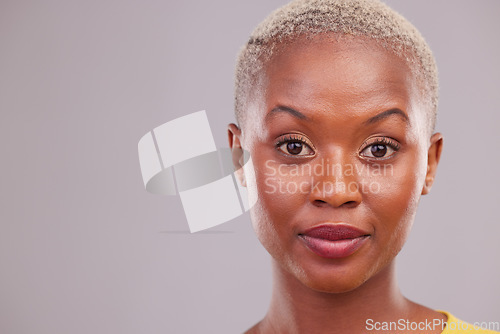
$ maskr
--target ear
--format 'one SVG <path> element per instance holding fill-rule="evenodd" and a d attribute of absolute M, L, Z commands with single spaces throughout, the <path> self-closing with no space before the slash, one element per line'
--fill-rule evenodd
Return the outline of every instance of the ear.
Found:
<path fill-rule="evenodd" d="M 233 164 L 235 168 L 235 173 L 236 177 L 241 185 L 241 186 L 246 187 L 246 181 L 243 168 L 244 163 L 244 159 L 243 150 L 241 143 L 241 130 L 236 124 L 232 123 L 228 125 L 228 136 L 229 146 L 231 150 L 232 154 L 232 158 Z"/>
<path fill-rule="evenodd" d="M 430 142 L 430 146 L 428 150 L 427 175 L 426 173 L 425 183 L 422 190 L 422 195 L 428 194 L 430 191 L 435 178 L 436 173 L 442 150 L 443 144 L 443 137 L 441 133 L 436 133 L 431 136 Z"/>

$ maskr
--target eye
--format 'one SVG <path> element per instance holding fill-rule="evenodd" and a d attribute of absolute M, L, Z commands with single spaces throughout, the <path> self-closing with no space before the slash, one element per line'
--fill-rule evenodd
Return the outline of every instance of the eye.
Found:
<path fill-rule="evenodd" d="M 396 141 L 390 138 L 384 137 L 379 138 L 374 138 L 368 141 L 364 144 L 360 155 L 367 158 L 376 159 L 385 159 L 389 158 L 395 154 L 399 150 L 400 146 Z"/>
<path fill-rule="evenodd" d="M 284 153 L 288 155 L 301 156 L 309 156 L 314 155 L 314 151 L 311 146 L 305 138 L 301 136 L 297 135 L 285 135 L 278 138 L 276 145 L 277 149 Z"/>

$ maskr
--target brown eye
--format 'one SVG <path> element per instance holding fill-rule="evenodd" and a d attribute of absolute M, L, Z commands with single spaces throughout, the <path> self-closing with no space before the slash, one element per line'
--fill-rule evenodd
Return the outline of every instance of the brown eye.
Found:
<path fill-rule="evenodd" d="M 372 145 L 370 149 L 371 153 L 374 157 L 379 157 L 377 158 L 383 157 L 386 155 L 387 151 L 387 145 L 377 144 L 376 145 Z"/>
<path fill-rule="evenodd" d="M 384 159 L 392 157 L 395 153 L 399 150 L 400 146 L 398 142 L 390 138 L 384 137 L 380 138 L 375 138 L 365 143 L 364 147 L 360 153 L 360 156 L 373 159 Z"/>
<path fill-rule="evenodd" d="M 300 154 L 303 148 L 303 144 L 299 142 L 291 142 L 287 143 L 287 149 L 288 153 L 295 155 L 296 155 Z"/>
<path fill-rule="evenodd" d="M 302 156 L 307 156 L 314 155 L 314 152 L 309 145 L 300 141 L 287 141 L 289 142 L 284 142 L 278 145 L 278 149 L 282 152 L 289 155 Z"/>

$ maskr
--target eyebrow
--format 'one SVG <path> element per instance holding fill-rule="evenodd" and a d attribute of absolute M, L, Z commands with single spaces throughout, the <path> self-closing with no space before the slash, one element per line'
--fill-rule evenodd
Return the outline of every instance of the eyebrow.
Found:
<path fill-rule="evenodd" d="M 287 113 L 298 119 L 307 120 L 307 116 L 298 111 L 293 109 L 289 107 L 283 106 L 278 106 L 274 108 L 266 115 L 266 119 L 270 118 L 271 116 L 281 112 Z"/>
<path fill-rule="evenodd" d="M 364 125 L 370 125 L 376 123 L 385 119 L 392 115 L 397 115 L 401 116 L 406 123 L 409 123 L 409 118 L 405 112 L 398 108 L 393 108 L 382 112 L 374 116 L 363 122 Z M 282 112 L 287 113 L 298 119 L 307 120 L 307 116 L 296 110 L 289 107 L 283 106 L 277 106 L 271 110 L 269 114 L 266 115 L 266 119 L 267 119 L 278 113 Z"/>
<path fill-rule="evenodd" d="M 397 115 L 401 116 L 406 123 L 409 123 L 409 118 L 406 113 L 404 113 L 401 109 L 395 108 L 394 108 L 382 112 L 370 118 L 364 122 L 362 123 L 365 125 L 370 125 L 376 123 L 385 119 L 392 115 Z"/>

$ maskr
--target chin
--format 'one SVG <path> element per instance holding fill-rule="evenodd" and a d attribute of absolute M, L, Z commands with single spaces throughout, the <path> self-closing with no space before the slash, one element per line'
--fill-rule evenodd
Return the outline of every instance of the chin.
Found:
<path fill-rule="evenodd" d="M 289 265 L 284 268 L 281 266 L 287 273 L 304 286 L 312 290 L 323 293 L 339 294 L 351 292 L 359 288 L 373 280 L 384 277 L 380 274 L 387 273 L 391 270 L 393 261 L 389 258 L 384 261 L 367 261 L 364 259 L 357 263 L 351 261 L 347 261 L 334 264 L 317 263 L 292 261 L 287 261 Z"/>
<path fill-rule="evenodd" d="M 297 279 L 304 285 L 309 288 L 318 292 L 337 294 L 350 292 L 362 286 L 368 279 L 367 275 L 341 275 L 333 273 L 329 274 L 309 273 L 304 272 L 304 275 L 296 276 Z"/>

